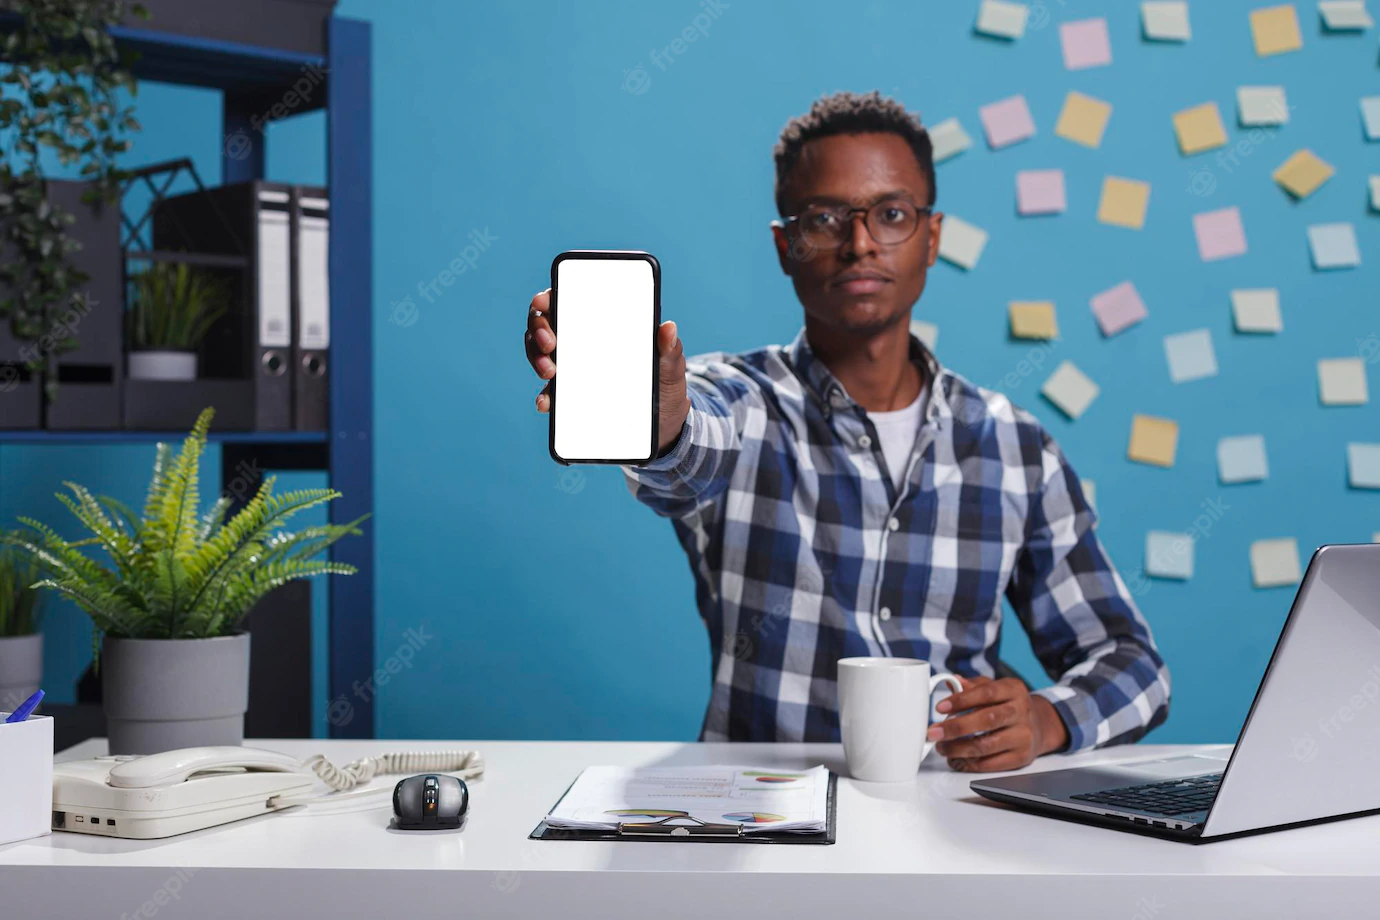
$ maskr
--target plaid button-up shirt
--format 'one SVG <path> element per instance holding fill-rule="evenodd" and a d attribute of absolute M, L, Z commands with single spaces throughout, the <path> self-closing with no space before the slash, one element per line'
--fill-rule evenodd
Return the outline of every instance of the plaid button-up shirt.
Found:
<path fill-rule="evenodd" d="M 712 693 L 701 731 L 702 741 L 838 741 L 837 660 L 851 656 L 895 656 L 929 660 L 937 670 L 994 677 L 1005 596 L 1032 640 L 1033 649 L 1054 684 L 1034 691 L 1051 702 L 1069 730 L 1069 750 L 1136 740 L 1167 718 L 1170 678 L 1144 619 L 1094 531 L 1095 516 L 1060 448 L 1032 415 L 942 367 L 912 334 L 911 359 L 929 368 L 930 396 L 899 492 L 894 488 L 873 422 L 809 348 L 803 327 L 792 343 L 735 355 L 716 352 L 687 358 L 689 416 L 672 451 L 648 464 L 623 467 L 634 496 L 672 522 L 694 573 L 697 603 L 714 649 Z"/>

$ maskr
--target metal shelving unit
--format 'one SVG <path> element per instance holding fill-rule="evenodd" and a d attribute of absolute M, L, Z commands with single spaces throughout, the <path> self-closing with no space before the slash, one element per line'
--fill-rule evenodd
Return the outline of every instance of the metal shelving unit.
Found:
<path fill-rule="evenodd" d="M 372 270 L 371 213 L 372 152 L 370 24 L 333 15 L 328 22 L 325 56 L 195 38 L 145 29 L 120 27 L 110 30 L 119 45 L 140 54 L 132 70 L 137 79 L 219 89 L 223 94 L 222 182 L 229 183 L 265 178 L 265 136 L 259 129 L 308 68 L 324 72 L 323 91 L 291 107 L 290 116 L 324 108 L 327 121 L 327 184 L 331 206 L 329 262 L 331 360 L 334 367 L 349 373 L 332 372 L 328 431 L 250 432 L 212 432 L 211 439 L 221 444 L 223 478 L 233 477 L 246 461 L 254 468 L 324 470 L 343 497 L 329 504 L 332 521 L 344 523 L 373 510 L 372 324 L 371 313 Z M 347 590 L 330 591 L 329 680 L 331 698 L 346 697 L 353 707 L 353 717 L 344 724 L 330 724 L 331 737 L 372 737 L 373 698 L 354 695 L 351 682 L 367 680 L 373 674 L 373 529 L 371 520 L 362 527 L 364 533 L 335 545 L 331 557 L 359 568 Z M 186 432 L 0 430 L 0 444 L 93 444 L 179 442 Z M 253 139 L 248 145 L 230 143 L 239 132 Z"/>

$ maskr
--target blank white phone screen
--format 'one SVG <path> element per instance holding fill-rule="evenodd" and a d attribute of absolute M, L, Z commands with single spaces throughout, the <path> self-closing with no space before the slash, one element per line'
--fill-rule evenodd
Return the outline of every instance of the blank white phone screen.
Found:
<path fill-rule="evenodd" d="M 556 284 L 556 390 L 554 428 L 554 450 L 564 460 L 640 460 L 651 455 L 654 334 L 654 280 L 651 263 L 642 259 L 566 259 L 558 262 Z"/>

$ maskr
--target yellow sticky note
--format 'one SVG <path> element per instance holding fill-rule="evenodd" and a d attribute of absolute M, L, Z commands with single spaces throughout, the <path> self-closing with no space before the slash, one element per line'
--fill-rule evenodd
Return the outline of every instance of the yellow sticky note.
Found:
<path fill-rule="evenodd" d="M 1056 135 L 1091 148 L 1099 147 L 1107 124 L 1112 112 L 1112 106 L 1108 103 L 1077 92 L 1069 92 L 1059 117 L 1055 130 Z"/>
<path fill-rule="evenodd" d="M 1011 333 L 1013 337 L 1027 339 L 1055 339 L 1058 334 L 1054 302 L 1035 302 L 1011 301 L 1009 305 Z"/>
<path fill-rule="evenodd" d="M 1142 415 L 1134 415 L 1128 455 L 1130 460 L 1147 464 L 1165 467 L 1172 467 L 1175 459 L 1179 429 L 1177 423 L 1171 420 Z"/>
<path fill-rule="evenodd" d="M 1273 174 L 1273 179 L 1284 188 L 1297 198 L 1304 198 L 1313 192 L 1335 173 L 1334 168 L 1307 149 L 1301 149 L 1288 158 Z"/>
<path fill-rule="evenodd" d="M 1225 146 L 1228 141 L 1217 105 L 1210 102 L 1177 113 L 1172 117 L 1181 151 L 1185 156 Z"/>
<path fill-rule="evenodd" d="M 1298 19 L 1294 5 L 1287 4 L 1251 11 L 1250 22 L 1257 55 L 1262 57 L 1297 50 L 1302 47 L 1302 38 Z"/>
<path fill-rule="evenodd" d="M 1150 183 L 1109 176 L 1104 179 L 1097 218 L 1100 222 L 1139 230 L 1143 227 L 1150 193 Z"/>

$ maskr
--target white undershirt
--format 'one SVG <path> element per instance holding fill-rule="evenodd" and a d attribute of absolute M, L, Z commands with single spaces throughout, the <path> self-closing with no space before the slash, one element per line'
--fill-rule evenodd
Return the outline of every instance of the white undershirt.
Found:
<path fill-rule="evenodd" d="M 921 390 L 914 402 L 902 409 L 884 412 L 868 411 L 868 415 L 877 430 L 886 464 L 896 491 L 900 491 L 908 462 L 923 418 L 928 389 L 923 384 Z"/>

